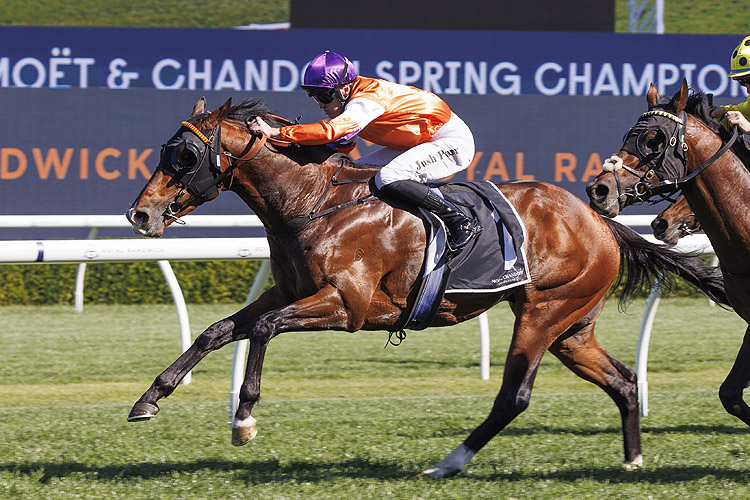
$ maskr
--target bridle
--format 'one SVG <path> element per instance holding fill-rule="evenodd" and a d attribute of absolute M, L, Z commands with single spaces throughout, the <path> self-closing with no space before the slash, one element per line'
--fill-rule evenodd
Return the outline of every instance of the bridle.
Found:
<path fill-rule="evenodd" d="M 687 116 L 684 110 L 678 116 L 662 109 L 655 109 L 641 114 L 636 124 L 625 136 L 621 149 L 638 158 L 639 163 L 634 168 L 624 164 L 619 156 L 615 155 L 606 160 L 603 166 L 604 171 L 612 171 L 617 185 L 619 209 L 629 205 L 644 203 L 655 204 L 665 200 L 674 202 L 670 195 L 677 193 L 683 185 L 694 178 L 732 147 L 738 135 L 738 128 L 733 126 L 733 133 L 729 141 L 694 171 L 687 175 L 687 157 L 688 147 L 685 141 Z M 632 187 L 623 189 L 617 171 L 621 168 L 640 179 Z M 650 139 L 660 134 L 664 137 L 664 141 L 658 141 L 653 148 Z M 650 199 L 654 195 L 660 196 L 655 200 Z M 644 173 L 640 170 L 643 166 L 647 167 Z M 651 182 L 655 177 L 663 180 Z"/>
<path fill-rule="evenodd" d="M 162 214 L 166 220 L 173 219 L 177 222 L 181 222 L 177 214 L 192 202 L 202 203 L 216 197 L 220 190 L 226 189 L 224 183 L 237 167 L 239 162 L 253 160 L 267 141 L 266 135 L 257 136 L 253 134 L 245 148 L 237 157 L 221 148 L 221 128 L 220 124 L 209 130 L 201 130 L 190 121 L 183 121 L 179 130 L 162 148 L 160 164 L 157 168 L 180 183 L 181 189 Z M 221 157 L 222 153 L 228 161 L 228 166 L 222 170 Z"/>
<path fill-rule="evenodd" d="M 700 223 L 697 221 L 694 213 L 691 213 L 683 217 L 677 229 L 685 235 L 690 235 L 700 231 L 701 227 Z M 695 226 L 694 228 L 690 226 Z"/>

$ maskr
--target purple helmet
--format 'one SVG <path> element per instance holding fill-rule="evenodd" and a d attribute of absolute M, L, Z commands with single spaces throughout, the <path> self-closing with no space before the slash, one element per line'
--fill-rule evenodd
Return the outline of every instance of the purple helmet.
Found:
<path fill-rule="evenodd" d="M 316 56 L 309 64 L 304 73 L 302 87 L 305 88 L 312 87 L 336 89 L 345 84 L 352 82 L 358 77 L 358 73 L 352 64 L 347 58 L 332 51 L 327 51 Z"/>

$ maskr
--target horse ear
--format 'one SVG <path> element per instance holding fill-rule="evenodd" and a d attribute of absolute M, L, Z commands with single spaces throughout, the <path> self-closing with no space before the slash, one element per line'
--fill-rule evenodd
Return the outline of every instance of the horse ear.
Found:
<path fill-rule="evenodd" d="M 685 78 L 684 78 L 680 89 L 673 97 L 670 102 L 670 106 L 674 107 L 676 113 L 680 113 L 685 107 L 687 103 L 689 92 L 687 82 Z"/>
<path fill-rule="evenodd" d="M 232 100 L 230 97 L 221 107 L 211 113 L 203 122 L 203 126 L 206 128 L 212 128 L 219 124 L 228 115 L 231 108 Z"/>
<path fill-rule="evenodd" d="M 190 117 L 192 117 L 203 113 L 206 112 L 206 106 L 207 106 L 206 102 L 205 97 L 201 97 L 195 104 L 191 113 Z"/>
<path fill-rule="evenodd" d="M 659 95 L 657 87 L 652 83 L 651 83 L 647 94 L 647 98 L 648 108 L 651 109 L 657 105 L 659 101 Z"/>

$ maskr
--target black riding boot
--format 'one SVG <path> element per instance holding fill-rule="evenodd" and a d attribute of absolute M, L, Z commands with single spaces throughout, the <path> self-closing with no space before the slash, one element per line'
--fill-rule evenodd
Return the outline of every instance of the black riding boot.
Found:
<path fill-rule="evenodd" d="M 472 217 L 467 216 L 451 203 L 430 191 L 421 206 L 437 215 L 445 224 L 448 231 L 448 244 L 451 251 L 458 251 L 464 248 L 470 241 L 481 233 L 483 229 L 480 223 Z"/>
<path fill-rule="evenodd" d="M 480 234 L 483 228 L 480 223 L 471 217 L 467 216 L 451 203 L 432 192 L 428 186 L 412 180 L 401 180 L 386 185 L 380 190 L 387 195 L 393 196 L 421 207 L 435 214 L 444 222 L 448 232 L 448 248 L 453 252 L 461 250 L 475 237 Z"/>

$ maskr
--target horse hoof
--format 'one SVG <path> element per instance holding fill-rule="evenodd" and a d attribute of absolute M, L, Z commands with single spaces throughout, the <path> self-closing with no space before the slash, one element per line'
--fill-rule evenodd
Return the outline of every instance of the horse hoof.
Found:
<path fill-rule="evenodd" d="M 633 460 L 629 462 L 625 462 L 623 465 L 624 470 L 629 471 L 637 470 L 638 469 L 643 466 L 643 459 L 642 455 L 639 455 Z"/>
<path fill-rule="evenodd" d="M 232 425 L 232 444 L 235 446 L 242 446 L 254 438 L 257 434 L 257 420 L 251 416 L 241 421 L 235 421 Z"/>
<path fill-rule="evenodd" d="M 457 474 L 461 470 L 456 470 L 452 471 L 441 468 L 436 466 L 425 470 L 416 475 L 416 478 L 421 478 L 440 479 L 450 477 Z"/>
<path fill-rule="evenodd" d="M 129 422 L 145 421 L 150 419 L 154 417 L 158 413 L 159 409 L 158 405 L 142 402 L 137 402 L 133 407 L 130 412 L 127 418 Z"/>
<path fill-rule="evenodd" d="M 436 467 L 432 467 L 423 471 L 416 475 L 417 478 L 423 478 L 425 477 L 434 479 L 441 478 L 442 476 L 440 468 Z"/>

